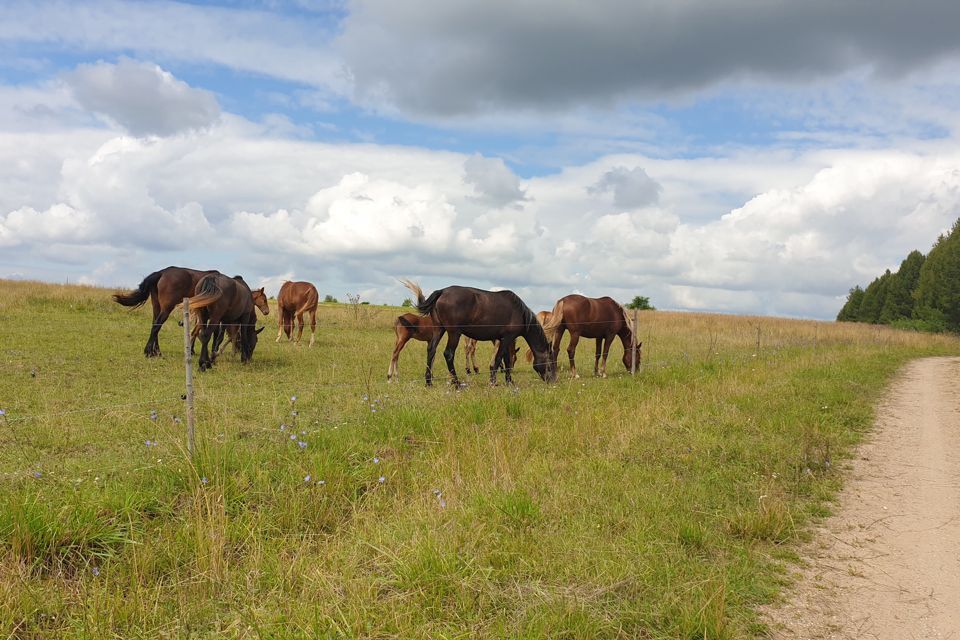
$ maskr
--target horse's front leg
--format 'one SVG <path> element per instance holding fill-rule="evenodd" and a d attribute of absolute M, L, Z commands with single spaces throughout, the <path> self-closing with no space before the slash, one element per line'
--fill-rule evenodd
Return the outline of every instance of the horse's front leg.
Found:
<path fill-rule="evenodd" d="M 580 378 L 576 370 L 575 359 L 576 348 L 579 340 L 580 335 L 572 330 L 570 332 L 570 341 L 567 350 L 571 372 L 574 378 Z"/>
<path fill-rule="evenodd" d="M 594 372 L 594 376 L 599 376 L 599 365 L 601 357 L 603 341 L 602 337 L 596 339 L 595 360 Z"/>
<path fill-rule="evenodd" d="M 605 378 L 607 377 L 606 370 L 606 365 L 609 351 L 613 341 L 615 335 L 608 335 L 603 341 L 603 348 L 601 370 L 600 377 Z"/>
<path fill-rule="evenodd" d="M 501 363 L 504 369 L 505 377 L 505 382 L 509 385 L 513 385 L 512 376 L 513 360 L 511 356 L 514 352 L 515 339 L 502 338 L 500 344 L 502 350 Z"/>
<path fill-rule="evenodd" d="M 200 335 L 201 343 L 201 350 L 199 360 L 199 369 L 201 372 L 211 368 L 213 363 L 208 350 L 209 342 L 214 330 L 214 324 L 208 319 L 202 326 L 202 330 Z"/>

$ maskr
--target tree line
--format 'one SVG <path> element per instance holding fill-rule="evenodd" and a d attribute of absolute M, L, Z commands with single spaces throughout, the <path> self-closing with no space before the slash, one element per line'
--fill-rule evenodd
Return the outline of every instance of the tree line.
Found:
<path fill-rule="evenodd" d="M 926 256 L 917 250 L 911 251 L 895 273 L 887 270 L 863 289 L 859 285 L 850 290 L 846 302 L 837 317 L 838 321 L 884 324 L 924 331 L 940 332 L 945 331 L 960 332 L 960 218 L 954 224 L 949 234 L 940 236 Z"/>

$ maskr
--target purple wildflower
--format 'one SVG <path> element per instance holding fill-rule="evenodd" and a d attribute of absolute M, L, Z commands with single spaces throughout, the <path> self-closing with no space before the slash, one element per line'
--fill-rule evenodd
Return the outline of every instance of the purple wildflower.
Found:
<path fill-rule="evenodd" d="M 373 459 L 373 463 L 375 464 L 379 464 L 380 460 L 379 457 L 374 457 Z"/>
<path fill-rule="evenodd" d="M 294 403 L 297 401 L 297 397 L 296 395 L 292 395 L 290 399 L 291 402 Z"/>
<path fill-rule="evenodd" d="M 205 476 L 203 476 L 200 481 L 201 481 L 201 483 L 205 485 L 209 482 L 207 477 Z"/>
<path fill-rule="evenodd" d="M 157 421 L 158 417 L 158 414 L 156 410 L 152 410 L 150 413 L 150 420 L 155 421 Z"/>
<path fill-rule="evenodd" d="M 378 480 L 379 483 L 385 483 L 385 476 L 380 476 Z"/>
<path fill-rule="evenodd" d="M 291 434 L 290 436 L 290 440 L 296 440 L 296 434 Z"/>
<path fill-rule="evenodd" d="M 95 566 L 91 566 L 91 571 L 92 573 L 95 577 L 100 575 L 100 571 L 99 567 Z"/>
<path fill-rule="evenodd" d="M 304 441 L 299 441 L 297 442 L 298 446 L 302 449 L 305 449 L 308 445 L 308 443 Z"/>
<path fill-rule="evenodd" d="M 305 483 L 309 483 L 311 479 L 311 475 L 309 474 L 304 477 L 304 481 Z"/>
<path fill-rule="evenodd" d="M 39 478 L 43 475 L 42 474 L 41 472 L 37 470 L 38 471 L 34 471 L 32 475 L 33 475 L 34 478 Z"/>
<path fill-rule="evenodd" d="M 6 415 L 5 410 L 1 409 L 0 409 L 0 416 L 4 416 Z"/>

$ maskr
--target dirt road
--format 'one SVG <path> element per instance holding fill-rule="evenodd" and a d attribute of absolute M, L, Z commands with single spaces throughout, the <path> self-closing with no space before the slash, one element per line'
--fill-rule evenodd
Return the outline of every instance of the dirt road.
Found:
<path fill-rule="evenodd" d="M 768 613 L 774 639 L 960 639 L 960 358 L 933 358 L 913 361 L 898 375 L 878 413 L 878 421 L 874 431 L 855 458 L 834 516 L 823 523 L 808 550 L 809 564 L 785 605 Z"/>

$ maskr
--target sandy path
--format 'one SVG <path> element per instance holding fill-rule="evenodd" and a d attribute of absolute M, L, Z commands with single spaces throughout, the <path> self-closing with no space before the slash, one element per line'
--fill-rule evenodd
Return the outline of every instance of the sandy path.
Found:
<path fill-rule="evenodd" d="M 899 374 L 878 413 L 876 428 L 851 465 L 848 479 L 835 514 L 820 526 L 806 554 L 810 563 L 785 605 L 768 613 L 774 639 L 888 639 L 892 640 L 960 638 L 960 358 L 930 358 L 912 362 Z"/>

